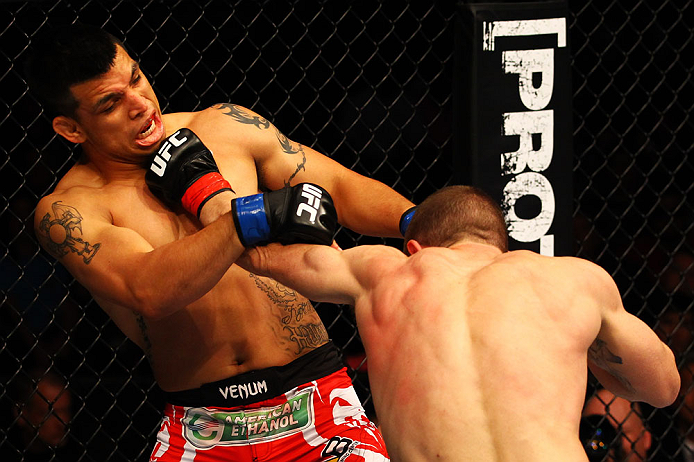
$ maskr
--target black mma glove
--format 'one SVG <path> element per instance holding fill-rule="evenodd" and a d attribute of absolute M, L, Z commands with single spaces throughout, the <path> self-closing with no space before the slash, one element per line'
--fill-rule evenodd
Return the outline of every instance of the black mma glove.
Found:
<path fill-rule="evenodd" d="M 180 204 L 190 213 L 199 218 L 203 206 L 211 198 L 223 191 L 233 191 L 230 185 L 220 174 L 212 153 L 192 131 L 186 128 L 182 128 L 167 138 L 153 158 L 150 168 L 145 175 L 145 180 L 152 193 L 167 204 L 175 206 Z"/>
<path fill-rule="evenodd" d="M 417 206 L 413 206 L 404 212 L 401 216 L 399 223 L 399 229 L 402 236 L 404 237 L 407 229 L 416 211 Z"/>
<path fill-rule="evenodd" d="M 295 186 L 286 187 L 280 190 L 232 199 L 232 213 L 239 238 L 244 247 L 260 245 L 270 242 L 279 242 L 283 244 L 300 243 L 308 243 L 330 245 L 337 227 L 337 214 L 332 200 L 328 192 L 319 186 L 309 183 L 302 183 Z"/>

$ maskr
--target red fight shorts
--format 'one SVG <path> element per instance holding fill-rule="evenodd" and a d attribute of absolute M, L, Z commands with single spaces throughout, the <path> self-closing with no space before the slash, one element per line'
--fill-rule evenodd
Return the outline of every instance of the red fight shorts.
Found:
<path fill-rule="evenodd" d="M 378 428 L 368 420 L 335 347 L 329 343 L 287 365 L 254 371 L 202 386 L 198 389 L 165 394 L 168 402 L 150 462 L 274 461 L 374 462 L 389 461 L 384 442 Z M 331 369 L 337 370 L 276 393 L 276 389 L 288 385 L 309 375 L 311 370 L 320 373 Z M 190 400 L 200 400 L 198 405 L 192 405 Z"/>

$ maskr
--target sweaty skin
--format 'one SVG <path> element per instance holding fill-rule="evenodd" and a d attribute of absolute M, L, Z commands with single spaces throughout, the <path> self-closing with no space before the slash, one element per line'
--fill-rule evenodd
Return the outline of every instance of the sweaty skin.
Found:
<path fill-rule="evenodd" d="M 162 114 L 156 96 L 138 66 L 120 46 L 114 64 L 107 74 L 70 88 L 80 104 L 75 119 L 59 115 L 52 124 L 57 133 L 82 146 L 84 156 L 61 180 L 53 193 L 43 198 L 36 208 L 35 231 L 44 248 L 59 259 L 127 335 L 146 352 L 158 383 L 166 392 L 189 389 L 247 371 L 285 364 L 328 342 L 328 334 L 308 299 L 271 279 L 254 275 L 232 264 L 242 251 L 229 210 L 233 192 L 218 194 L 203 207 L 200 222 L 181 208 L 171 210 L 151 194 L 143 180 L 153 153 L 165 137 L 182 127 L 190 128 L 213 153 L 221 173 L 239 197 L 306 181 L 320 184 L 331 192 L 341 223 L 361 233 L 397 237 L 399 215 L 413 204 L 381 183 L 358 175 L 311 149 L 290 140 L 265 119 L 247 109 L 230 104 L 220 104 L 199 112 Z M 377 203 L 363 200 L 367 192 L 383 199 Z"/>
<path fill-rule="evenodd" d="M 605 385 L 621 396 L 663 407 L 674 401 L 680 384 L 672 353 L 647 325 L 624 310 L 615 283 L 602 269 L 582 259 L 546 257 L 527 251 L 503 252 L 493 246 L 461 241 L 447 248 L 423 248 L 411 240 L 410 257 L 393 248 L 381 246 L 362 246 L 343 251 L 326 247 L 301 245 L 264 247 L 248 250 L 239 263 L 261 274 L 270 275 L 314 300 L 352 304 L 368 360 L 369 378 L 378 420 L 393 461 L 502 461 L 567 462 L 588 460 L 578 437 L 587 377 L 587 363 Z"/>

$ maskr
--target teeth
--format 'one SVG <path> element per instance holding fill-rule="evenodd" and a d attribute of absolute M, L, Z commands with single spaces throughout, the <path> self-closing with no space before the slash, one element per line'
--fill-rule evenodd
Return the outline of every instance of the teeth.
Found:
<path fill-rule="evenodd" d="M 149 127 L 144 131 L 140 133 L 140 137 L 143 138 L 144 138 L 150 135 L 154 130 L 156 125 L 155 126 L 154 120 L 151 120 L 150 123 Z"/>

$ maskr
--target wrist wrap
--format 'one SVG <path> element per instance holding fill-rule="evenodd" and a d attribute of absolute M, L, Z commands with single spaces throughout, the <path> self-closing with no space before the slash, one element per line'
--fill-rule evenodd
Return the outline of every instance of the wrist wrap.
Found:
<path fill-rule="evenodd" d="M 253 246 L 268 239 L 270 235 L 270 228 L 264 205 L 264 195 L 262 193 L 253 195 L 236 198 L 232 202 L 232 213 L 238 236 L 243 246 L 246 247 Z"/>
<path fill-rule="evenodd" d="M 216 195 L 224 191 L 233 191 L 229 182 L 224 179 L 219 172 L 210 172 L 195 181 L 185 192 L 181 199 L 181 204 L 189 213 L 194 214 L 199 218 L 202 208 L 207 201 Z"/>
<path fill-rule="evenodd" d="M 404 237 L 407 229 L 416 211 L 416 206 L 414 206 L 405 211 L 402 215 L 399 222 L 399 229 L 402 236 Z"/>

